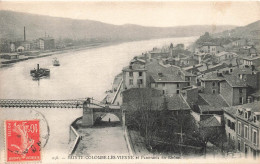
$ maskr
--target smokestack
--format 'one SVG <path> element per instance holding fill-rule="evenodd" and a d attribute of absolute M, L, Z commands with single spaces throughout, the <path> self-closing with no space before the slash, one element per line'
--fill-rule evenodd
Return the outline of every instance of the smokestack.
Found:
<path fill-rule="evenodd" d="M 26 41 L 26 30 L 24 25 L 24 41 Z"/>

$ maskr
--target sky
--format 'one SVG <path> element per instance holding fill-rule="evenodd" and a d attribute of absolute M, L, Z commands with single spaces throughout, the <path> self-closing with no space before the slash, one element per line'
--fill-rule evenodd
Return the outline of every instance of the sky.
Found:
<path fill-rule="evenodd" d="M 0 10 L 8 10 L 27 13 L 60 17 L 79 19 L 85 19 L 94 20 L 117 25 L 128 24 L 134 24 L 146 26 L 166 27 L 175 26 L 198 25 L 231 25 L 244 26 L 260 19 L 260 2 L 254 1 L 227 2 L 221 1 L 216 2 L 210 1 L 211 2 L 200 1 L 185 2 L 177 1 L 174 2 L 170 1 L 145 1 L 141 2 L 131 1 L 125 2 L 115 1 L 111 2 L 105 1 L 106 2 L 96 1 L 76 1 L 78 2 L 64 1 L 47 2 L 31 1 L 24 2 L 18 1 L 0 1 Z"/>

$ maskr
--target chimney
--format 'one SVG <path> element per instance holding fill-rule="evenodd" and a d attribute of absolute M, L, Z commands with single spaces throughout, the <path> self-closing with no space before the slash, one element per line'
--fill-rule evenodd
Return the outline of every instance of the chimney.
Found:
<path fill-rule="evenodd" d="M 24 25 L 24 41 L 26 41 L 26 30 Z"/>
<path fill-rule="evenodd" d="M 37 64 L 37 73 L 39 70 L 39 64 Z"/>

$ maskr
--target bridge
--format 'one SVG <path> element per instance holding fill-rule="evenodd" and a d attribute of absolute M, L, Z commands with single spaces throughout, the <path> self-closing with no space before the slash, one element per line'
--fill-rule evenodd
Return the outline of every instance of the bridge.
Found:
<path fill-rule="evenodd" d="M 80 99 L 58 100 L 40 100 L 18 99 L 0 99 L 0 107 L 5 108 L 82 108 L 83 110 L 83 114 L 82 125 L 85 126 L 92 126 L 98 118 L 102 117 L 107 113 L 111 113 L 115 114 L 120 120 L 122 124 L 124 120 L 124 113 L 119 106 L 106 104 L 102 103 L 99 101 L 95 100 L 92 98 L 82 98 L 84 99 Z"/>

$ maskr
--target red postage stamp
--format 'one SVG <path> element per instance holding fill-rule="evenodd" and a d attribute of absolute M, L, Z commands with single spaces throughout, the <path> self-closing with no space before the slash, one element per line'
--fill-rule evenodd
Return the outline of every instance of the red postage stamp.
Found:
<path fill-rule="evenodd" d="M 7 162 L 12 162 L 33 161 L 40 161 L 41 159 L 41 149 L 39 120 L 22 120 L 24 121 L 18 120 L 20 121 L 14 120 L 7 120 L 5 121 L 6 129 L 6 146 Z"/>

